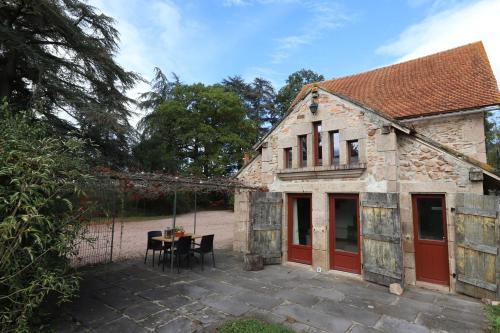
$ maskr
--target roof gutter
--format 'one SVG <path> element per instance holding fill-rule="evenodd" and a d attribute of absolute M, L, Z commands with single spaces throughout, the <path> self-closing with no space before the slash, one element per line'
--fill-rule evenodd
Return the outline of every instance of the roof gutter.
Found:
<path fill-rule="evenodd" d="M 404 123 L 411 123 L 419 121 L 423 121 L 433 119 L 437 119 L 456 116 L 472 114 L 496 111 L 500 111 L 500 105 L 492 105 L 476 109 L 472 109 L 455 111 L 451 111 L 447 113 L 438 114 L 434 115 L 423 116 L 412 118 L 399 119 L 399 122 Z"/>

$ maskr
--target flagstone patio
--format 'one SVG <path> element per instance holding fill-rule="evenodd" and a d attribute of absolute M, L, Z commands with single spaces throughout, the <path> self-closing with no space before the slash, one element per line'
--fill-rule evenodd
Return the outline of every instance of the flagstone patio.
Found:
<path fill-rule="evenodd" d="M 178 274 L 167 269 L 163 273 L 160 267 L 152 267 L 151 262 L 145 265 L 140 258 L 86 269 L 81 287 L 81 296 L 73 302 L 63 307 L 57 320 L 52 325 L 57 332 L 186 332 L 213 332 L 222 322 L 239 317 L 253 317 L 284 324 L 299 332 L 482 332 L 486 325 L 481 303 L 473 299 L 456 295 L 447 295 L 415 288 L 407 289 L 401 298 L 388 293 L 388 288 L 359 280 L 327 273 L 317 273 L 306 267 L 283 265 L 266 266 L 263 271 L 247 272 L 242 270 L 242 259 L 238 254 L 220 249 L 216 254 L 216 268 L 211 267 L 210 260 L 202 272 L 198 264 L 191 270 L 185 268 Z"/>

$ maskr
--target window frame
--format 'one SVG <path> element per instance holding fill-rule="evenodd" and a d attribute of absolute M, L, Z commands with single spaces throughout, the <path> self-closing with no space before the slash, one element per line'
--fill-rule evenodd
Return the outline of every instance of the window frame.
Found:
<path fill-rule="evenodd" d="M 307 135 L 299 135 L 298 138 L 299 154 L 298 159 L 299 157 L 299 166 L 302 167 L 307 167 L 308 162 L 307 153 Z M 303 146 L 303 142 L 305 142 L 305 151 L 306 155 L 305 164 L 304 162 L 303 155 L 304 151 Z"/>
<path fill-rule="evenodd" d="M 285 169 L 289 169 L 292 168 L 293 162 L 293 152 L 292 147 L 287 147 L 289 148 L 284 148 L 284 167 Z"/>
<path fill-rule="evenodd" d="M 321 121 L 316 121 L 318 122 L 313 122 L 313 140 L 314 148 L 313 146 L 314 160 L 314 166 L 319 166 L 323 165 L 323 154 L 322 150 L 323 144 L 321 135 L 321 131 L 319 129 L 322 125 Z M 321 154 L 321 160 L 319 157 Z"/>
<path fill-rule="evenodd" d="M 357 139 L 353 140 L 348 140 L 347 143 L 347 159 L 348 165 L 360 164 L 359 149 L 359 140 Z M 356 164 L 352 162 L 352 146 L 351 144 L 353 143 L 356 142 L 358 147 L 357 160 Z"/>
<path fill-rule="evenodd" d="M 334 130 L 329 132 L 330 146 L 330 164 L 333 165 L 340 165 L 340 134 L 338 130 Z M 335 146 L 335 135 L 338 135 L 338 156 L 336 158 L 334 152 Z M 337 158 L 337 161 L 334 159 Z"/>

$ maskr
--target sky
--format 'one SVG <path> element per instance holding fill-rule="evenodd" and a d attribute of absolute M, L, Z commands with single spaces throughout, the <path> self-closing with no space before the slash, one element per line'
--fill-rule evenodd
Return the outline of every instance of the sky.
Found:
<path fill-rule="evenodd" d="M 249 81 L 259 76 L 271 81 L 277 90 L 284 84 L 288 75 L 302 68 L 313 70 L 329 79 L 352 74 L 411 59 L 481 40 L 484 44 L 496 77 L 500 79 L 500 0 L 463 1 L 455 0 L 350 0 L 147 0 L 92 0 L 88 2 L 116 20 L 115 25 L 120 34 L 120 52 L 116 55 L 117 61 L 125 68 L 140 74 L 148 81 L 152 79 L 154 66 L 166 73 L 175 72 L 183 82 L 213 84 L 229 76 L 239 75 Z M 140 83 L 128 94 L 135 98 L 148 89 L 147 83 Z M 132 123 L 136 123 L 141 113 L 132 118 Z"/>

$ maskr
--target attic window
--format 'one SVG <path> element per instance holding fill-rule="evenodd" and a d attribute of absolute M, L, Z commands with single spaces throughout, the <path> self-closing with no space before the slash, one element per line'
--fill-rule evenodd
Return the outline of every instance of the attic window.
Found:
<path fill-rule="evenodd" d="M 359 164 L 359 145 L 358 140 L 347 141 L 348 149 L 348 163 L 351 165 L 355 164 Z"/>
<path fill-rule="evenodd" d="M 322 165 L 322 144 L 321 131 L 322 127 L 321 122 L 316 122 L 314 123 L 313 124 L 313 131 L 314 153 L 314 166 L 318 166 Z"/>
<path fill-rule="evenodd" d="M 307 137 L 306 135 L 302 135 L 298 137 L 299 153 L 300 168 L 301 167 L 307 167 Z"/>
<path fill-rule="evenodd" d="M 293 158 L 292 152 L 292 148 L 285 148 L 284 151 L 284 167 L 287 168 L 292 168 L 292 156 Z"/>

